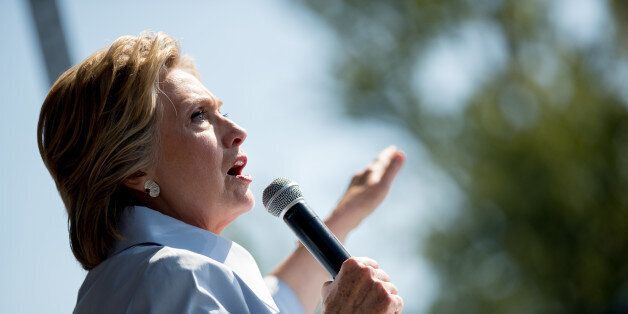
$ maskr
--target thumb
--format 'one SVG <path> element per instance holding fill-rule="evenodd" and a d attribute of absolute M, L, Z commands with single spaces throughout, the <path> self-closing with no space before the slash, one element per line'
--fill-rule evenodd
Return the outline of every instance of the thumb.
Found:
<path fill-rule="evenodd" d="M 333 281 L 328 281 L 324 283 L 321 290 L 322 297 L 324 298 L 329 294 L 331 289 L 331 285 Z"/>

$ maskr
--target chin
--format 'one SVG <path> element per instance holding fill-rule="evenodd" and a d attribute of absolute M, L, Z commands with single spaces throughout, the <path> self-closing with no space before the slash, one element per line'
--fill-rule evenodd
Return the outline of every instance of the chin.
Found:
<path fill-rule="evenodd" d="M 249 190 L 248 190 L 243 198 L 238 203 L 236 212 L 238 216 L 249 211 L 253 208 L 255 204 L 255 200 L 253 195 L 251 191 Z"/>
<path fill-rule="evenodd" d="M 245 200 L 240 201 L 236 206 L 232 207 L 227 215 L 229 216 L 219 228 L 215 230 L 209 230 L 217 234 L 221 234 L 222 230 L 235 221 L 239 217 L 243 214 L 251 210 L 255 203 L 254 199 L 251 194 L 249 198 L 248 196 Z"/>
<path fill-rule="evenodd" d="M 245 210 L 242 212 L 247 212 L 251 210 L 254 207 L 255 203 L 255 199 L 252 192 L 249 189 L 246 194 L 246 203 Z"/>

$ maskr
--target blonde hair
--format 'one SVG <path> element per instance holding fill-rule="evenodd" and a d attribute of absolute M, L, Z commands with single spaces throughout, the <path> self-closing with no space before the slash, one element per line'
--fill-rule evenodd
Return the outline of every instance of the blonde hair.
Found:
<path fill-rule="evenodd" d="M 52 176 L 67 210 L 70 241 L 73 254 L 86 270 L 92 269 L 108 257 L 116 239 L 120 239 L 119 221 L 124 208 L 134 204 L 133 198 L 122 184 L 125 179 L 150 166 L 155 160 L 158 142 L 157 122 L 161 116 L 161 108 L 157 100 L 159 78 L 172 68 L 182 63 L 176 39 L 162 33 L 143 32 L 138 36 L 123 36 L 114 41 L 111 46 L 95 53 L 62 74 L 51 88 L 42 106 L 39 119 L 37 134 L 39 150 L 45 164 Z M 194 73 L 192 62 L 184 59 L 183 63 Z"/>

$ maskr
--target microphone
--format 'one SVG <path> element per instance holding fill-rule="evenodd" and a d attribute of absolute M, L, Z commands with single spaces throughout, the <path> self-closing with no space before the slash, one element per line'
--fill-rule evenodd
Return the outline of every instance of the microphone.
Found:
<path fill-rule="evenodd" d="M 296 182 L 290 180 L 285 178 L 277 178 L 264 189 L 263 194 L 263 206 L 273 215 L 279 217 L 284 220 L 311 254 L 323 265 L 334 279 L 339 272 L 343 262 L 351 257 L 344 247 L 340 242 L 319 218 L 314 211 L 310 209 L 306 203 L 299 186 Z"/>

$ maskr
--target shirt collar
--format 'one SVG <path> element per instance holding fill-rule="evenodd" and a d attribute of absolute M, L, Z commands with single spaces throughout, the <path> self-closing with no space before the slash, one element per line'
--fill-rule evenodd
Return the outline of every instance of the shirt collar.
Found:
<path fill-rule="evenodd" d="M 124 238 L 116 242 L 113 255 L 135 245 L 146 243 L 154 243 L 164 246 L 188 250 L 206 256 L 227 266 L 237 274 L 262 301 L 274 308 L 276 306 L 268 289 L 264 282 L 256 262 L 247 250 L 235 242 L 203 229 L 193 226 L 149 208 L 141 206 L 134 206 L 126 209 L 123 214 L 121 222 L 121 231 Z"/>
<path fill-rule="evenodd" d="M 208 231 L 188 224 L 149 208 L 142 206 L 134 206 L 126 209 L 123 215 L 121 223 L 121 231 L 124 239 L 117 241 L 114 250 L 114 255 L 132 246 L 144 243 L 155 243 L 165 246 L 188 250 L 211 258 L 219 262 L 224 263 L 230 250 L 234 243 L 230 240 Z"/>

